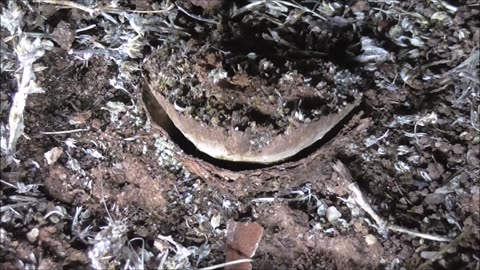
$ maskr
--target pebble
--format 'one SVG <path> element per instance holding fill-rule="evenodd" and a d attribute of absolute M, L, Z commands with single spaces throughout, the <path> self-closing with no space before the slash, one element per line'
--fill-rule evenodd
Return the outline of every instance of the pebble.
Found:
<path fill-rule="evenodd" d="M 28 232 L 26 236 L 28 241 L 32 243 L 34 243 L 37 239 L 39 235 L 39 230 L 38 228 L 34 228 L 29 232 Z"/>
<path fill-rule="evenodd" d="M 368 245 L 370 246 L 376 244 L 378 242 L 377 238 L 373 235 L 371 234 L 369 234 L 365 236 L 365 240 L 367 244 Z"/>
<path fill-rule="evenodd" d="M 422 251 L 420 254 L 420 256 L 424 259 L 430 259 L 437 255 L 438 252 L 434 251 Z"/>
<path fill-rule="evenodd" d="M 326 214 L 327 204 L 321 200 L 318 200 L 317 203 L 317 214 L 320 216 L 325 216 Z"/>
<path fill-rule="evenodd" d="M 55 147 L 53 148 L 44 154 L 46 160 L 48 165 L 52 165 L 53 164 L 61 157 L 63 153 L 63 149 L 60 147 Z"/>
<path fill-rule="evenodd" d="M 337 208 L 333 206 L 329 206 L 331 207 L 328 207 L 326 214 L 327 219 L 330 223 L 334 222 L 339 219 L 342 215 L 341 214 L 337 209 Z"/>

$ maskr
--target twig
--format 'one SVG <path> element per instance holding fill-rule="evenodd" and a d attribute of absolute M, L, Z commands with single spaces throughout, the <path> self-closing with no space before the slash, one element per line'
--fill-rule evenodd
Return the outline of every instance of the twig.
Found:
<path fill-rule="evenodd" d="M 46 135 L 51 135 L 66 134 L 80 132 L 88 131 L 91 129 L 87 128 L 85 129 L 77 129 L 61 131 L 52 131 L 50 132 L 42 131 L 39 133 Z"/>
<path fill-rule="evenodd" d="M 76 3 L 72 1 L 54 0 L 34 0 L 35 3 L 44 3 L 49 4 L 62 5 L 65 7 L 73 8 L 82 10 L 91 14 L 98 12 L 98 10 L 97 9 L 93 9 L 83 5 Z"/>
<path fill-rule="evenodd" d="M 211 270 L 226 267 L 224 266 L 229 266 L 238 264 L 248 262 L 252 262 L 252 259 L 241 259 L 233 261 L 232 261 L 216 265 L 202 268 L 198 269 L 201 270 Z"/>
<path fill-rule="evenodd" d="M 31 202 L 25 202 L 13 204 L 0 206 L 0 213 L 2 213 L 8 210 L 13 210 L 13 208 L 25 206 L 29 205 L 35 202 L 33 201 L 29 201 Z"/>
<path fill-rule="evenodd" d="M 119 13 L 126 12 L 144 14 L 152 14 L 165 13 L 171 11 L 171 7 L 170 9 L 162 10 L 134 10 L 128 9 L 110 8 L 102 8 L 102 11 L 110 13 Z"/>
<path fill-rule="evenodd" d="M 160 10 L 136 10 L 116 8 L 102 7 L 95 8 L 91 8 L 81 4 L 72 1 L 56 0 L 34 0 L 35 3 L 41 3 L 59 5 L 65 8 L 72 8 L 77 9 L 93 14 L 101 12 L 114 13 L 118 14 L 123 12 L 127 12 L 145 14 L 152 14 L 165 13 L 170 11 L 172 9 Z"/>
<path fill-rule="evenodd" d="M 385 228 L 387 224 L 387 222 L 374 211 L 370 205 L 365 199 L 357 184 L 355 183 L 351 183 L 348 187 L 351 192 L 355 195 L 353 199 L 354 199 L 357 204 L 366 212 L 370 215 L 381 228 Z"/>
<path fill-rule="evenodd" d="M 280 5 L 292 7 L 303 11 L 321 19 L 322 20 L 326 21 L 325 17 L 311 10 L 306 7 L 299 4 L 294 1 L 291 2 L 282 0 L 276 0 L 272 2 L 278 5 Z M 233 18 L 237 16 L 246 12 L 251 11 L 257 6 L 262 5 L 266 5 L 268 1 L 264 0 L 260 0 L 260 1 L 253 2 L 249 4 L 242 7 L 234 12 L 231 17 Z"/>
<path fill-rule="evenodd" d="M 326 21 L 327 19 L 321 15 L 311 10 L 306 7 L 299 4 L 294 1 L 292 1 L 293 3 L 287 1 L 281 0 L 277 0 L 276 3 L 280 3 L 284 5 L 296 8 L 308 13 L 312 14 L 314 16 Z"/>
<path fill-rule="evenodd" d="M 139 236 L 128 241 L 128 246 L 130 250 L 136 257 L 136 261 L 141 263 L 140 267 L 137 268 L 141 269 L 145 269 L 144 267 L 145 257 L 144 259 L 145 253 L 145 240 Z M 141 255 L 140 257 L 138 254 L 133 247 L 131 243 L 136 240 L 140 240 L 142 244 Z"/>
<path fill-rule="evenodd" d="M 6 181 L 0 179 L 0 183 L 1 182 L 4 184 L 16 189 L 18 189 L 18 187 Z"/>
<path fill-rule="evenodd" d="M 451 239 L 446 237 L 433 235 L 422 233 L 417 232 L 406 228 L 391 224 L 387 226 L 388 229 L 393 231 L 395 232 L 399 232 L 408 234 L 412 236 L 418 237 L 435 241 L 445 242 L 449 242 L 453 240 Z"/>
<path fill-rule="evenodd" d="M 395 184 L 395 185 L 399 191 L 399 192 L 403 198 L 405 198 L 406 201 L 411 205 L 413 205 L 413 203 L 406 197 L 401 189 L 398 184 L 396 180 L 394 178 L 393 180 Z"/>
<path fill-rule="evenodd" d="M 65 217 L 65 213 L 64 215 L 61 211 L 57 210 L 53 210 L 49 212 L 45 215 L 44 215 L 43 219 L 47 219 L 49 217 L 54 214 L 56 214 L 62 217 Z"/>
<path fill-rule="evenodd" d="M 415 237 L 418 237 L 435 241 L 448 242 L 453 240 L 446 237 L 433 235 L 422 233 L 417 232 L 397 225 L 392 224 L 388 224 L 388 222 L 376 213 L 367 201 L 358 186 L 357 183 L 353 182 L 353 178 L 348 170 L 342 162 L 338 161 L 333 165 L 333 168 L 339 175 L 342 179 L 341 179 L 345 184 L 348 183 L 348 189 L 353 196 L 354 200 L 357 204 L 360 207 L 371 216 L 379 227 L 380 230 L 390 230 L 396 232 L 405 233 Z"/>
<path fill-rule="evenodd" d="M 233 18 L 243 13 L 253 10 L 253 8 L 259 5 L 265 4 L 264 3 L 263 1 L 257 1 L 259 2 L 254 2 L 244 6 L 234 12 L 231 16 Z"/>
<path fill-rule="evenodd" d="M 75 33 L 79 33 L 85 31 L 95 28 L 98 25 L 94 24 L 91 24 L 91 25 L 78 29 L 75 30 Z"/>

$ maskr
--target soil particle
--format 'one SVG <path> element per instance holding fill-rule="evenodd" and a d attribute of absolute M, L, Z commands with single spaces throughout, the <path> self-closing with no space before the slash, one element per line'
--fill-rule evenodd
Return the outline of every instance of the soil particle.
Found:
<path fill-rule="evenodd" d="M 27 110 L 31 112 L 25 119 L 28 133 L 35 134 L 40 131 L 53 131 L 62 130 L 68 121 L 81 113 L 87 115 L 92 108 L 99 109 L 105 102 L 103 101 L 110 99 L 114 94 L 110 85 L 109 80 L 116 76 L 112 71 L 112 67 L 102 59 L 94 58 L 90 59 L 89 68 L 74 60 L 73 56 L 68 55 L 63 51 L 56 51 L 54 52 L 48 52 L 43 59 L 47 68 L 39 74 L 37 82 L 45 91 L 49 93 L 48 99 L 42 95 L 32 95 L 27 105 Z M 43 112 L 49 112 L 50 116 L 45 118 Z M 98 94 L 94 96 L 91 96 L 92 91 Z M 31 115 L 37 115 L 33 118 L 30 118 Z"/>
<path fill-rule="evenodd" d="M 54 226 L 50 226 L 48 227 L 44 227 L 40 229 L 39 238 L 39 244 L 45 246 L 57 256 L 64 258 L 66 255 L 66 248 L 65 244 L 61 240 L 57 240 L 55 236 L 57 230 Z"/>
<path fill-rule="evenodd" d="M 347 269 L 355 266 L 359 269 L 374 269 L 380 266 L 381 259 L 384 255 L 384 249 L 380 242 L 370 245 L 367 244 L 364 237 L 360 238 L 338 235 L 334 238 L 324 237 L 316 234 L 311 236 L 310 239 L 306 244 L 310 246 L 317 252 L 326 256 L 331 257 L 334 261 L 336 266 L 341 269 Z"/>
<path fill-rule="evenodd" d="M 35 263 L 34 259 L 36 258 L 31 256 L 35 254 L 33 253 L 34 249 L 28 242 L 21 242 L 16 248 L 16 254 L 17 258 L 25 262 L 31 263 Z"/>
<path fill-rule="evenodd" d="M 50 270 L 58 269 L 62 269 L 62 268 L 59 264 L 54 262 L 52 259 L 48 258 L 45 258 L 41 260 L 38 265 L 38 269 L 52 269 Z"/>
<path fill-rule="evenodd" d="M 257 261 L 261 262 L 263 257 L 269 257 L 276 253 L 281 252 L 283 257 L 275 259 L 275 268 L 280 267 L 285 264 L 296 267 L 300 269 L 308 269 L 315 266 L 299 259 L 305 256 L 316 257 L 318 256 L 323 257 L 322 261 L 328 261 L 327 257 L 332 259 L 335 263 L 336 267 L 345 268 L 359 267 L 362 269 L 375 268 L 379 266 L 383 253 L 383 248 L 379 241 L 367 243 L 365 239 L 367 233 L 360 238 L 350 236 L 336 235 L 333 239 L 327 236 L 323 236 L 320 232 L 310 229 L 307 215 L 300 211 L 291 209 L 288 205 L 282 204 L 276 204 L 274 205 L 262 205 L 259 209 L 259 220 L 263 220 L 263 224 L 266 230 L 265 237 L 260 244 L 258 251 L 258 256 Z M 295 238 L 286 238 L 285 235 L 295 235 Z M 261 267 L 261 264 L 253 264 Z M 293 266 L 290 262 L 295 262 Z"/>
<path fill-rule="evenodd" d="M 473 147 L 469 149 L 468 150 L 466 156 L 466 160 L 468 164 L 475 167 L 479 167 L 480 165 L 480 157 L 479 159 L 480 153 L 480 147 Z"/>
<path fill-rule="evenodd" d="M 275 205 L 262 205 L 258 210 L 258 218 L 265 229 L 265 235 L 259 246 L 257 256 L 257 260 L 261 262 L 263 257 L 270 258 L 275 257 L 275 254 L 282 253 L 282 257 L 275 261 L 275 264 L 270 266 L 276 268 L 293 262 L 303 254 L 307 254 L 308 250 L 305 245 L 304 235 L 308 229 L 308 216 L 303 212 L 289 208 L 288 205 L 277 204 Z M 297 236 L 293 238 L 285 237 L 287 235 L 294 235 Z"/>
<path fill-rule="evenodd" d="M 11 262 L 0 262 L 0 268 L 3 270 L 18 270 L 18 268 Z"/>
<path fill-rule="evenodd" d="M 428 174 L 432 180 L 436 180 L 434 181 L 441 179 L 445 171 L 444 167 L 441 164 L 437 163 L 429 163 L 427 169 Z"/>
<path fill-rule="evenodd" d="M 65 50 L 69 50 L 75 38 L 75 32 L 71 25 L 71 24 L 68 23 L 62 20 L 58 24 L 52 34 L 53 39 L 59 44 L 61 48 Z"/>
<path fill-rule="evenodd" d="M 132 204 L 137 207 L 144 209 L 149 212 L 159 213 L 166 211 L 167 200 L 165 199 L 166 193 L 170 188 L 167 179 L 171 176 L 165 175 L 151 175 L 151 173 L 144 163 L 140 162 L 134 157 L 130 155 L 125 155 L 122 162 L 115 164 L 112 169 L 108 169 L 101 166 L 93 169 L 92 173 L 98 188 L 94 188 L 93 193 L 96 197 L 101 198 L 105 196 L 118 202 L 119 206 L 125 207 Z M 103 190 L 99 187 L 103 186 Z"/>
<path fill-rule="evenodd" d="M 339 219 L 341 217 L 341 213 L 338 211 L 336 207 L 332 206 L 329 206 L 326 213 L 327 220 L 332 223 Z"/>
<path fill-rule="evenodd" d="M 44 247 L 55 256 L 56 259 L 61 259 L 60 265 L 64 265 L 63 266 L 74 263 L 79 263 L 84 264 L 88 262 L 88 259 L 85 252 L 74 249 L 66 240 L 59 237 L 58 228 L 51 226 L 40 228 L 39 239 L 39 244 Z"/>
<path fill-rule="evenodd" d="M 75 197 L 75 196 L 72 192 L 73 188 L 72 187 L 72 181 L 74 180 L 74 176 L 64 167 L 61 165 L 53 165 L 49 171 L 48 169 L 48 174 L 45 178 L 45 185 L 48 192 L 51 196 L 63 202 L 68 203 L 72 203 Z"/>
<path fill-rule="evenodd" d="M 469 194 L 465 194 L 459 203 L 460 208 L 463 215 L 470 214 L 477 217 L 477 218 L 480 217 L 480 211 L 479 207 L 480 203 L 480 191 L 478 188 L 471 191 L 473 192 Z"/>

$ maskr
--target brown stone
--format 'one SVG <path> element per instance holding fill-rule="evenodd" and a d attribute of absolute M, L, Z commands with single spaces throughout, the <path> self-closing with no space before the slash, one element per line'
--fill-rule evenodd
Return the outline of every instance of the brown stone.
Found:
<path fill-rule="evenodd" d="M 248 222 L 242 223 L 229 220 L 227 224 L 226 257 L 227 262 L 233 261 L 244 258 L 249 258 L 253 257 L 257 248 L 264 231 L 263 227 L 256 223 Z M 242 263 L 225 268 L 228 269 L 251 269 L 250 263 Z"/>

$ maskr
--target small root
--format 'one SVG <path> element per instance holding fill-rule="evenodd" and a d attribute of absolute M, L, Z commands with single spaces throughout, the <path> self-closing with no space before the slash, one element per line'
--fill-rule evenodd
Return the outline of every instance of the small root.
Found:
<path fill-rule="evenodd" d="M 349 183 L 348 188 L 354 200 L 357 204 L 361 208 L 372 217 L 378 226 L 380 231 L 389 230 L 396 232 L 404 233 L 416 237 L 418 237 L 435 241 L 448 242 L 452 241 L 452 239 L 446 237 L 421 233 L 393 224 L 389 224 L 385 219 L 378 215 L 367 201 L 358 186 L 357 183 L 353 182 L 353 178 L 350 173 L 346 167 L 341 161 L 337 161 L 333 166 L 334 170 L 335 170 L 345 183 Z"/>

